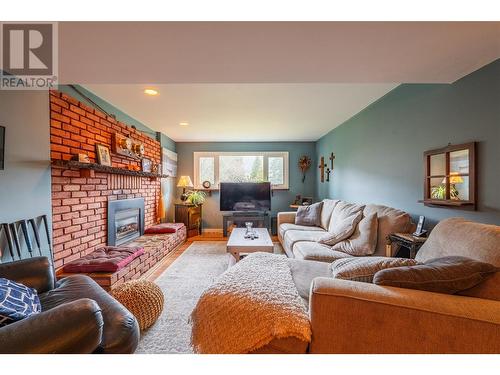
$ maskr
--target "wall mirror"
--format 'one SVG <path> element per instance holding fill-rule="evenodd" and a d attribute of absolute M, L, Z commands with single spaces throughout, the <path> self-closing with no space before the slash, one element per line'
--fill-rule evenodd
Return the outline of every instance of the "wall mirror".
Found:
<path fill-rule="evenodd" d="M 459 207 L 463 206 L 475 209 L 476 201 L 476 167 L 475 169 L 476 157 L 475 153 L 476 149 L 475 142 L 458 145 L 449 145 L 443 148 L 426 151 L 424 154 L 424 168 L 425 172 L 424 181 L 424 198 L 422 202 L 427 205 L 436 206 L 452 206 Z"/>

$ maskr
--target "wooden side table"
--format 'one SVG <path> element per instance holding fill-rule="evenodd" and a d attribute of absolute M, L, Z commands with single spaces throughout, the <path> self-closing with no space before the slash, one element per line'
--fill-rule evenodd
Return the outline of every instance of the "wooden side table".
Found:
<path fill-rule="evenodd" d="M 175 205 L 175 222 L 180 223 L 184 223 L 186 227 L 187 231 L 187 237 L 190 237 L 202 234 L 202 205 L 187 204 L 179 203 Z"/>
<path fill-rule="evenodd" d="M 391 257 L 393 256 L 393 244 L 405 247 L 409 249 L 409 255 L 410 259 L 414 259 L 417 253 L 420 248 L 425 242 L 427 238 L 425 237 L 417 237 L 407 233 L 394 233 L 387 236 L 386 251 L 386 256 Z"/>

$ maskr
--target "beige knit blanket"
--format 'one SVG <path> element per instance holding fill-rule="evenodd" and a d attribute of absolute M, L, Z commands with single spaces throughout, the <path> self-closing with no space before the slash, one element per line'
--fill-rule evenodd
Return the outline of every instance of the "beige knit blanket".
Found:
<path fill-rule="evenodd" d="M 204 291 L 191 315 L 192 331 L 191 343 L 196 353 L 226 354 L 231 353 L 248 353 L 264 346 L 276 338 L 295 337 L 309 343 L 311 338 L 311 329 L 307 309 L 294 284 L 290 268 L 286 257 L 265 253 L 253 253 L 237 263 L 218 278 L 213 285 Z"/>

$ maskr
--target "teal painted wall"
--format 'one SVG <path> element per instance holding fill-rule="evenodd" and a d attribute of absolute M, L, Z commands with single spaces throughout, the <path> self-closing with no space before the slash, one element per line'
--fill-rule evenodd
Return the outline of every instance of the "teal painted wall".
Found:
<path fill-rule="evenodd" d="M 426 215 L 431 224 L 448 217 L 459 216 L 486 223 L 500 224 L 500 59 L 452 84 L 406 84 L 400 86 L 317 141 L 316 158 L 334 152 L 336 156 L 334 173 L 330 183 L 318 183 L 316 193 L 317 198 L 336 198 L 354 202 L 378 203 L 400 208 L 414 215 Z M 449 143 L 458 144 L 470 141 L 478 141 L 478 169 L 479 203 L 477 211 L 426 207 L 417 201 L 423 198 L 423 151 L 443 147 Z"/>
<path fill-rule="evenodd" d="M 290 189 L 285 191 L 274 191 L 271 204 L 273 213 L 281 211 L 290 211 L 289 204 L 294 201 L 296 195 L 309 196 L 313 197 L 316 189 L 314 168 L 316 164 L 315 155 L 315 142 L 209 142 L 205 143 L 199 142 L 177 142 L 178 164 L 178 177 L 182 175 L 188 175 L 193 179 L 193 152 L 198 151 L 239 151 L 243 152 L 252 151 L 289 151 L 290 176 L 289 183 Z M 211 197 L 208 197 L 203 207 L 203 224 L 205 228 L 222 228 L 222 217 L 219 208 L 219 192 L 214 192 Z M 313 159 L 311 167 L 307 173 L 305 183 L 301 181 L 302 176 L 300 171 L 297 166 L 298 158 L 303 155 L 308 155 Z M 182 192 L 182 189 L 177 188 L 177 199 Z"/>
<path fill-rule="evenodd" d="M 0 223 L 7 222 L 13 222 L 21 219 L 32 218 L 44 214 L 51 218 L 51 183 L 49 133 L 49 99 L 47 91 L 12 91 L 0 90 L 0 125 L 6 127 L 5 152 L 5 165 L 4 170 L 0 170 Z M 0 259 L 9 260 L 5 242 L 5 234 L 0 230 Z"/>

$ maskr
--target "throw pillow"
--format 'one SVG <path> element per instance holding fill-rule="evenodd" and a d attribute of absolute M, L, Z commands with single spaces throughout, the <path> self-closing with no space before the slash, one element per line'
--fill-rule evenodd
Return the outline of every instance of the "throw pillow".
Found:
<path fill-rule="evenodd" d="M 449 256 L 447 257 L 432 259 L 413 267 L 405 267 L 394 269 L 382 270 L 376 274 L 373 280 L 374 284 L 421 290 L 440 293 L 451 294 L 474 287 L 491 275 L 499 270 L 496 266 L 464 257 L 456 256 Z"/>
<path fill-rule="evenodd" d="M 185 225 L 182 223 L 159 223 L 161 224 L 157 224 L 145 229 L 144 233 L 147 234 L 164 234 L 175 233 L 183 227 Z"/>
<path fill-rule="evenodd" d="M 329 225 L 328 233 L 321 237 L 318 241 L 320 243 L 332 246 L 341 241 L 350 237 L 353 233 L 362 217 L 363 213 L 364 205 L 358 205 L 345 202 L 339 202 L 335 207 L 332 213 L 332 216 Z"/>
<path fill-rule="evenodd" d="M 375 274 L 381 270 L 390 268 L 408 266 L 412 266 L 418 264 L 415 260 L 402 258 L 374 257 L 353 257 L 351 258 L 347 258 L 339 259 L 333 262 L 330 267 L 334 278 L 355 281 L 371 283 Z"/>
<path fill-rule="evenodd" d="M 321 213 L 323 202 L 319 202 L 317 203 L 305 206 L 300 206 L 297 211 L 295 219 L 295 225 L 312 226 L 321 226 Z"/>
<path fill-rule="evenodd" d="M 325 199 L 321 202 L 323 202 L 323 206 L 321 212 L 321 226 L 324 230 L 328 230 L 332 214 L 335 207 L 340 201 L 341 200 Z"/>
<path fill-rule="evenodd" d="M 378 218 L 376 212 L 363 217 L 356 227 L 354 232 L 351 237 L 334 245 L 331 250 L 340 251 L 355 256 L 365 256 L 373 254 L 375 252 L 377 244 L 378 224 Z"/>
<path fill-rule="evenodd" d="M 41 312 L 41 305 L 36 290 L 10 280 L 2 278 L 0 278 L 0 327 L 4 326 L 11 323 Z"/>

